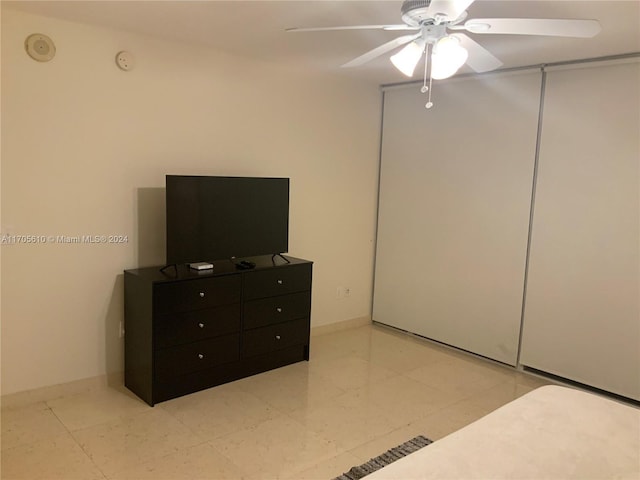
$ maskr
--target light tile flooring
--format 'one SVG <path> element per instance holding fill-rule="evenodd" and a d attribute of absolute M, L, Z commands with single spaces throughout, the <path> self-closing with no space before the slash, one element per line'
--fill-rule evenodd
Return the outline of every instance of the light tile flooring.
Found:
<path fill-rule="evenodd" d="M 546 382 L 541 379 L 378 326 L 366 326 L 312 338 L 310 360 L 149 407 L 124 388 L 97 387 L 44 402 L 2 408 L 2 479 L 83 479 L 135 480 L 204 479 L 322 479 L 327 480 L 421 433 L 435 441 Z"/>

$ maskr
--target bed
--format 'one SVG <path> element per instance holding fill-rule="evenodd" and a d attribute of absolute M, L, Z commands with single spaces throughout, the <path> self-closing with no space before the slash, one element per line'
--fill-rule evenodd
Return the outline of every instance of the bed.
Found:
<path fill-rule="evenodd" d="M 640 479 L 640 409 L 593 394 L 561 386 L 543 386 L 508 404 L 473 423 L 365 477 L 366 480 L 455 479 L 507 479 L 511 480 L 522 479 Z"/>

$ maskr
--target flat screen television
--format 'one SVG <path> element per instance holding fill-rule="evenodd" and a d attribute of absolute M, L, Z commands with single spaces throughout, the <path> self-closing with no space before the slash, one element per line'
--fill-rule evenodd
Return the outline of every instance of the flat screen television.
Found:
<path fill-rule="evenodd" d="M 178 264 L 200 262 L 212 262 L 216 260 L 283 253 L 288 252 L 289 178 L 279 178 L 197 176 L 166 175 L 166 234 L 167 264 Z"/>

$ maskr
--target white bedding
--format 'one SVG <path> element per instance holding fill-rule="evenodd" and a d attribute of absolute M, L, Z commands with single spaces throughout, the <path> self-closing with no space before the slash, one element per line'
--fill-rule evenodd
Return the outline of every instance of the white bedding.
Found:
<path fill-rule="evenodd" d="M 640 479 L 640 410 L 596 395 L 560 386 L 545 386 L 533 391 L 454 433 L 367 476 L 365 480 L 456 479 L 506 479 L 510 480 L 523 479 Z"/>

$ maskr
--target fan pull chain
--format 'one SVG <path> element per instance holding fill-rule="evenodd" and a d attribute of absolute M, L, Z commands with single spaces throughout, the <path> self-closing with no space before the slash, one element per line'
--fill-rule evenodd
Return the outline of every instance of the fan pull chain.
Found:
<path fill-rule="evenodd" d="M 425 108 L 429 109 L 433 107 L 433 102 L 431 101 L 432 85 L 432 78 L 430 75 L 429 80 L 429 85 L 428 100 L 426 104 L 425 103 Z"/>
<path fill-rule="evenodd" d="M 429 44 L 425 44 L 425 56 L 423 82 L 423 86 L 421 89 L 421 93 L 426 93 L 429 89 L 429 87 L 427 87 L 427 74 L 428 70 L 429 52 Z"/>
<path fill-rule="evenodd" d="M 431 44 L 427 44 L 425 50 L 425 61 L 423 81 L 423 85 L 421 89 L 421 93 L 428 93 L 427 103 L 425 104 L 425 108 L 429 109 L 433 107 L 433 102 L 431 101 L 432 83 L 432 78 L 429 70 L 429 75 L 427 75 L 428 71 L 429 62 L 430 56 L 430 49 L 432 48 Z M 427 87 L 427 77 L 428 76 L 429 84 Z"/>

